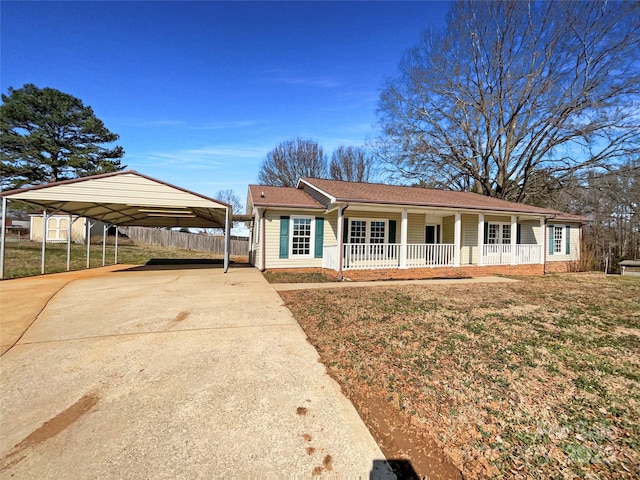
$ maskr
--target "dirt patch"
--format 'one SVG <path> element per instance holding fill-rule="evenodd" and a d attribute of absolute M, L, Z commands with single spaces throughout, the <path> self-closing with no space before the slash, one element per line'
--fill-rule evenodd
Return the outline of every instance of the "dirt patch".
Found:
<path fill-rule="evenodd" d="M 7 469 L 16 464 L 26 457 L 26 450 L 31 447 L 38 445 L 57 435 L 74 423 L 79 419 L 90 411 L 97 403 L 99 399 L 98 395 L 94 393 L 89 393 L 35 430 L 17 445 L 0 460 L 0 471 Z"/>
<path fill-rule="evenodd" d="M 306 415 L 307 411 L 308 411 L 307 408 L 303 407 L 297 407 L 296 412 L 299 415 Z"/>
<path fill-rule="evenodd" d="M 178 313 L 175 318 L 173 318 L 171 322 L 173 323 L 177 323 L 181 322 L 187 318 L 190 314 L 190 312 L 186 311 L 182 311 Z"/>

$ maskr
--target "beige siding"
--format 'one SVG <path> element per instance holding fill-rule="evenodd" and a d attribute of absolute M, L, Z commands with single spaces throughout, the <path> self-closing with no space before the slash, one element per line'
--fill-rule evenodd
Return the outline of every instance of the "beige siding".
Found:
<path fill-rule="evenodd" d="M 422 214 L 408 214 L 408 238 L 407 243 L 412 244 L 423 244 L 425 241 L 425 216 Z M 397 237 L 397 240 L 400 241 L 400 237 Z"/>
<path fill-rule="evenodd" d="M 492 223 L 511 223 L 511 216 L 505 215 L 485 215 L 485 222 Z"/>
<path fill-rule="evenodd" d="M 442 223 L 442 243 L 449 244 L 454 244 L 454 236 L 455 216 L 449 216 L 443 218 Z"/>
<path fill-rule="evenodd" d="M 545 231 L 545 251 L 546 261 L 569 261 L 578 260 L 580 257 L 580 225 L 576 224 L 556 223 L 549 223 Z M 567 256 L 566 250 L 563 249 L 563 253 L 559 254 L 560 253 L 549 254 L 549 247 L 548 243 L 549 237 L 549 226 L 568 226 L 570 229 L 570 252 Z"/>
<path fill-rule="evenodd" d="M 322 258 L 313 258 L 313 241 L 312 244 L 312 255 L 309 257 L 287 258 L 283 259 L 279 258 L 280 232 L 280 216 L 307 216 L 313 218 L 322 214 L 312 213 L 294 213 L 287 211 L 268 210 L 265 216 L 265 223 L 266 243 L 265 247 L 266 269 L 275 268 L 291 268 L 322 267 Z M 325 232 L 327 226 L 325 221 Z"/>
<path fill-rule="evenodd" d="M 521 221 L 520 223 L 521 227 L 520 244 L 542 244 L 542 232 L 539 221 Z"/>
<path fill-rule="evenodd" d="M 325 216 L 324 229 L 324 245 L 337 245 L 337 234 L 338 230 L 337 226 L 338 214 L 337 209 Z"/>
<path fill-rule="evenodd" d="M 476 264 L 478 260 L 478 215 L 466 214 L 461 214 L 462 238 L 462 242 L 460 262 L 462 265 L 471 264 Z"/>

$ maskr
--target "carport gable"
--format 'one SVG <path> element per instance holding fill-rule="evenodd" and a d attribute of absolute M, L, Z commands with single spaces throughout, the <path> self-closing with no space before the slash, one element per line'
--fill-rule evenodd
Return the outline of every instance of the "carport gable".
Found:
<path fill-rule="evenodd" d="M 21 200 L 48 210 L 92 218 L 109 224 L 123 226 L 187 227 L 216 228 L 225 228 L 227 214 L 231 215 L 231 207 L 224 203 L 141 174 L 132 170 L 92 176 L 22 189 L 3 192 L 0 195 L 9 199 Z"/>

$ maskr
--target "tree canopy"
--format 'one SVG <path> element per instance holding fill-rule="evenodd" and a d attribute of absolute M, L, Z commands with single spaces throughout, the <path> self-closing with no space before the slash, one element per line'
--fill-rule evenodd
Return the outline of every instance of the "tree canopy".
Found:
<path fill-rule="evenodd" d="M 586 170 L 614 167 L 640 150 L 640 49 L 638 45 L 639 2 L 564 2 L 495 0 L 489 2 L 464 0 L 453 3 L 445 30 L 426 32 L 418 46 L 407 53 L 401 63 L 399 75 L 387 81 L 379 102 L 379 118 L 383 133 L 380 142 L 381 152 L 396 176 L 430 186 L 462 189 L 509 200 L 526 201 L 533 195 L 541 177 L 554 179 L 560 185 L 568 178 Z"/>
<path fill-rule="evenodd" d="M 372 180 L 375 165 L 373 156 L 362 147 L 340 146 L 332 153 L 329 169 L 329 173 L 332 179 L 353 182 L 368 182 Z"/>
<path fill-rule="evenodd" d="M 327 176 L 327 160 L 322 148 L 315 141 L 296 138 L 281 143 L 268 153 L 260 168 L 258 180 L 261 184 L 274 186 L 295 187 L 300 177 L 311 177 L 322 178 Z"/>
<path fill-rule="evenodd" d="M 117 141 L 119 136 L 107 129 L 102 121 L 96 117 L 91 107 L 84 105 L 80 99 L 52 88 L 39 88 L 32 84 L 27 84 L 18 89 L 9 88 L 7 95 L 2 94 L 3 103 L 0 107 L 0 150 L 2 157 L 2 188 L 16 188 L 102 173 L 118 171 L 126 168 L 119 162 L 125 153 L 121 146 L 107 148 L 101 145 Z"/>

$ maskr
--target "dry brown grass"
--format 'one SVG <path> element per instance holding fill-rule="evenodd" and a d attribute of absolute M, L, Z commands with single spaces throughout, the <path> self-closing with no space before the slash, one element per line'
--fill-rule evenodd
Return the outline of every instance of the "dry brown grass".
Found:
<path fill-rule="evenodd" d="M 324 363 L 357 407 L 373 391 L 380 391 L 398 411 L 410 416 L 413 425 L 434 438 L 466 478 L 635 478 L 640 469 L 640 280 L 594 274 L 571 274 L 522 279 L 517 283 L 446 286 L 408 286 L 297 291 L 280 293 L 318 350 Z"/>

